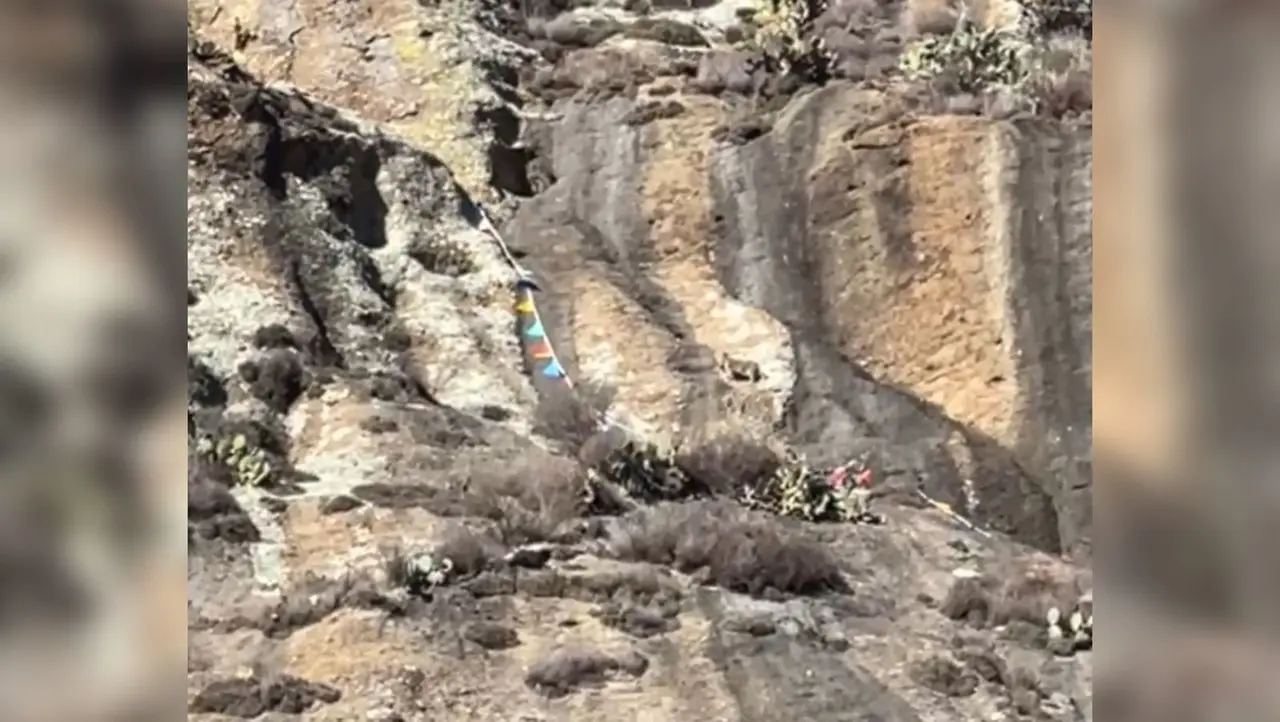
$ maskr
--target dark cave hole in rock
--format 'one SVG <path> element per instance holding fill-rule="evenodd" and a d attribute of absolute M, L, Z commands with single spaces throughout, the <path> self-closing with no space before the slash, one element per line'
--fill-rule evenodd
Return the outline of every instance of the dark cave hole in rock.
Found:
<path fill-rule="evenodd" d="M 366 248 L 375 249 L 384 247 L 387 242 L 385 226 L 388 208 L 376 183 L 381 167 L 381 161 L 375 149 L 364 148 L 353 150 L 349 163 L 334 170 L 333 174 L 339 178 L 328 191 L 326 201 L 330 210 L 349 229 L 357 243 Z"/>
<path fill-rule="evenodd" d="M 529 177 L 529 165 L 537 155 L 534 151 L 520 144 L 520 119 L 510 108 L 501 107 L 477 110 L 474 121 L 476 125 L 490 128 L 494 138 L 488 149 L 490 165 L 490 184 L 501 191 L 520 197 L 531 197 L 535 193 Z"/>
<path fill-rule="evenodd" d="M 366 146 L 344 138 L 335 139 L 309 134 L 287 137 L 273 111 L 256 102 L 242 112 L 245 117 L 265 124 L 267 129 L 259 164 L 258 174 L 276 201 L 284 201 L 288 196 L 288 175 L 317 184 L 324 194 L 329 209 L 339 221 L 347 227 L 356 241 L 367 248 L 383 248 L 386 244 L 385 222 L 388 208 L 376 184 L 381 167 L 379 148 Z"/>
<path fill-rule="evenodd" d="M 528 175 L 528 167 L 535 156 L 531 151 L 523 148 L 508 148 L 495 143 L 489 147 L 489 158 L 491 166 L 490 184 L 494 187 L 518 197 L 532 197 L 535 193 Z"/>

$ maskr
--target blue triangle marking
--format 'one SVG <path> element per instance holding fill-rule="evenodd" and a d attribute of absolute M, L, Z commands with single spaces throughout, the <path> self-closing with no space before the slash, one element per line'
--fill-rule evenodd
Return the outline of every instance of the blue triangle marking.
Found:
<path fill-rule="evenodd" d="M 556 359 L 551 359 L 543 370 L 543 375 L 550 378 L 562 378 L 566 375 L 563 368 Z"/>
<path fill-rule="evenodd" d="M 534 339 L 541 339 L 545 338 L 545 331 L 542 324 L 539 320 L 534 320 L 532 324 L 526 329 L 525 333 L 526 337 Z"/>

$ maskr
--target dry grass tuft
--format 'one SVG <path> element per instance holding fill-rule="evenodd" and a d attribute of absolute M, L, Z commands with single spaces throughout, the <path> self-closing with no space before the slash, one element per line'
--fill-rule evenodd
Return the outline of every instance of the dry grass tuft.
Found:
<path fill-rule="evenodd" d="M 949 618 L 978 627 L 1023 622 L 1042 628 L 1045 624 L 1045 616 L 1050 607 L 1070 608 L 1079 594 L 1074 583 L 1059 578 L 1048 569 L 1032 568 L 1012 571 L 1001 581 L 993 577 L 963 578 L 956 579 L 940 607 L 940 612 Z"/>
<path fill-rule="evenodd" d="M 756 595 L 772 590 L 783 593 L 811 595 L 847 589 L 836 558 L 822 545 L 802 539 L 788 532 L 776 521 L 764 515 L 750 512 L 735 504 L 722 501 L 700 501 L 689 503 L 667 503 L 639 510 L 623 520 L 610 540 L 611 551 L 619 558 L 670 566 L 687 573 L 705 569 L 708 581 L 730 590 Z"/>
<path fill-rule="evenodd" d="M 926 35 L 941 35 L 953 32 L 959 18 L 959 12 L 952 0 L 910 0 L 906 4 L 903 14 L 904 29 L 911 38 Z"/>
<path fill-rule="evenodd" d="M 695 484 L 713 494 L 730 497 L 734 497 L 741 488 L 757 486 L 774 475 L 783 466 L 783 460 L 773 448 L 762 440 L 743 434 L 726 433 L 706 440 L 688 444 L 676 454 L 676 464 Z"/>
<path fill-rule="evenodd" d="M 513 546 L 526 543 L 557 540 L 568 533 L 568 523 L 581 514 L 586 498 L 586 470 L 574 460 L 533 449 L 513 463 L 493 464 L 478 470 L 469 477 L 468 490 L 476 514 L 497 521 L 503 544 Z"/>
<path fill-rule="evenodd" d="M 620 672 L 635 677 L 643 676 L 648 667 L 648 660 L 637 653 L 615 656 L 593 647 L 570 647 L 556 650 L 533 665 L 526 674 L 525 684 L 541 694 L 552 698 L 564 696 L 581 687 L 602 685 L 611 676 Z"/>
<path fill-rule="evenodd" d="M 564 443 L 566 452 L 575 455 L 591 440 L 601 433 L 601 420 L 612 404 L 617 392 L 612 387 L 598 384 L 584 383 L 574 389 L 573 394 L 543 394 L 535 410 L 535 432 Z"/>
<path fill-rule="evenodd" d="M 448 533 L 434 551 L 433 556 L 438 559 L 448 559 L 453 565 L 453 574 L 461 578 L 473 576 L 493 566 L 504 555 L 505 550 L 499 542 L 491 537 L 465 528 L 459 528 Z"/>

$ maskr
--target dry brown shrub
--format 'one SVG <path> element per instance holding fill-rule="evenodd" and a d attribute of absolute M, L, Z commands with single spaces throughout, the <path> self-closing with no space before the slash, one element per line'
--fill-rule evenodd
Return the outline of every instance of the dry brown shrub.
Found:
<path fill-rule="evenodd" d="M 473 472 L 468 481 L 468 492 L 475 505 L 475 515 L 497 520 L 503 543 L 510 545 L 552 540 L 566 533 L 567 523 L 579 515 L 585 500 L 586 481 L 584 468 L 574 460 L 539 450 L 532 450 L 513 462 L 492 463 Z"/>
<path fill-rule="evenodd" d="M 904 28 L 910 36 L 942 35 L 954 32 L 960 15 L 952 0 L 908 0 L 903 13 Z"/>
<path fill-rule="evenodd" d="M 576 455 L 588 441 L 602 432 L 601 421 L 613 402 L 617 392 L 610 386 L 584 382 L 568 393 L 557 393 L 545 394 L 540 398 L 534 414 L 536 432 L 564 444 L 567 453 Z"/>
<path fill-rule="evenodd" d="M 532 689 L 548 697 L 562 697 L 581 687 L 602 685 L 609 677 L 619 672 L 635 677 L 643 676 L 648 667 L 648 659 L 636 653 L 615 656 L 595 647 L 579 646 L 557 649 L 534 664 L 527 672 L 524 682 Z"/>
<path fill-rule="evenodd" d="M 666 503 L 643 509 L 625 518 L 610 540 L 612 551 L 620 558 L 670 566 L 685 572 L 706 571 L 708 580 L 726 589 L 757 595 L 772 589 L 784 593 L 813 595 L 846 588 L 837 560 L 825 547 L 788 532 L 776 520 L 764 515 L 748 511 L 733 503 L 717 500 L 680 503 Z"/>
<path fill-rule="evenodd" d="M 676 455 L 676 463 L 695 484 L 710 493 L 725 496 L 734 496 L 739 489 L 756 485 L 772 476 L 782 465 L 782 460 L 774 449 L 765 441 L 745 434 L 725 433 L 714 437 L 685 444 Z"/>

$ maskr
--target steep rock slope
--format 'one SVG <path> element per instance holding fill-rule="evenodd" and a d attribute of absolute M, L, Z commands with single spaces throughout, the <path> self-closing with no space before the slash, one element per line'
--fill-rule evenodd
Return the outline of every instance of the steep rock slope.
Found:
<path fill-rule="evenodd" d="M 831 3 L 817 25 L 840 61 L 837 75 L 867 82 L 831 86 L 790 104 L 775 122 L 750 112 L 761 102 L 736 100 L 736 91 L 766 92 L 765 105 L 779 106 L 791 93 L 747 66 L 740 53 L 705 47 L 726 34 L 745 3 L 639 8 L 444 3 L 429 6 L 400 2 L 195 4 L 190 17 L 205 36 L 237 51 L 250 71 L 292 84 L 432 149 L 477 199 L 494 202 L 545 189 L 509 226 L 510 241 L 547 269 L 552 293 L 546 304 L 567 314 L 558 333 L 576 374 L 619 386 L 619 402 L 646 431 L 675 436 L 729 410 L 769 429 L 783 422 L 809 453 L 847 458 L 861 443 L 890 449 L 885 461 L 973 518 L 1040 546 L 1087 552 L 1090 534 L 1091 130 L 1088 120 L 1025 119 L 1007 123 L 957 116 L 913 120 L 908 95 L 876 78 L 901 50 L 904 30 L 948 11 L 931 3 Z M 756 364 L 762 378 L 727 394 L 713 369 L 726 356 Z M 993 24 L 1014 23 L 1015 3 L 984 4 L 981 15 Z M 774 122 L 776 132 L 744 145 Z"/>
<path fill-rule="evenodd" d="M 715 141 L 724 110 L 713 99 L 691 98 L 680 115 L 633 128 L 622 122 L 637 106 L 621 98 L 601 106 L 566 104 L 549 144 L 556 184 L 519 210 L 510 237 L 548 277 L 573 331 L 574 356 L 584 377 L 618 382 L 621 400 L 658 427 L 705 425 L 708 414 L 743 411 L 766 427 L 785 426 L 810 455 L 833 464 L 868 442 L 886 451 L 883 465 L 922 480 L 929 489 L 981 521 L 1044 547 L 1077 546 L 1089 533 L 1089 151 L 1088 130 L 1031 121 L 1007 126 L 969 118 L 907 120 L 891 95 L 837 84 L 794 101 L 769 134 L 739 147 Z M 727 356 L 755 363 L 762 377 L 747 388 L 725 389 L 712 364 Z M 730 399 L 722 404 L 689 403 L 718 397 Z"/>
<path fill-rule="evenodd" d="M 684 48 L 630 39 L 561 54 L 551 73 L 572 90 L 545 123 L 514 107 L 514 60 L 527 56 L 497 33 L 504 24 L 449 6 L 291 6 L 302 31 L 268 34 L 269 4 L 193 11 L 193 28 L 235 52 L 256 75 L 285 84 L 269 88 L 210 44 L 195 45 L 189 58 L 189 425 L 195 437 L 243 438 L 253 452 L 228 464 L 189 460 L 190 704 L 194 719 L 300 712 L 314 719 L 581 718 L 772 720 L 1089 718 L 1090 654 L 1050 655 L 1039 621 L 1048 605 L 1069 606 L 1089 584 L 1088 573 L 1003 536 L 976 536 L 900 493 L 920 485 L 980 521 L 1047 550 L 1088 535 L 1087 519 L 1070 509 L 1088 426 L 1078 359 L 1087 358 L 1087 134 L 1059 125 L 1002 125 L 972 118 L 911 120 L 892 90 L 838 83 L 790 101 L 769 130 L 718 97 L 686 92 L 699 67 Z M 634 427 L 673 440 L 719 424 L 778 433 L 826 464 L 869 450 L 885 474 L 884 527 L 791 524 L 715 502 L 680 502 L 603 518 L 581 508 L 575 466 L 533 429 L 537 394 L 523 371 L 510 304 L 510 270 L 475 224 L 476 197 L 488 199 L 509 243 L 542 280 L 548 325 L 574 376 L 618 385 L 617 409 Z M 425 595 L 408 572 L 424 550 L 455 564 Z M 386 35 L 395 43 L 448 43 L 454 55 L 375 54 Z M 415 126 L 378 109 L 401 93 L 431 117 Z M 281 39 L 314 46 L 303 65 L 269 47 Z M 413 74 L 439 61 L 457 83 Z M 373 69 L 400 68 L 410 80 L 396 85 Z M 236 484 L 236 478 L 267 468 L 265 484 Z"/>
<path fill-rule="evenodd" d="M 576 375 L 618 386 L 618 403 L 644 431 L 673 439 L 730 413 L 735 423 L 783 429 L 812 456 L 831 463 L 870 446 L 883 453 L 882 465 L 977 520 L 1040 547 L 1087 553 L 1091 534 L 1091 128 L 1088 119 L 1025 118 L 1004 123 L 970 116 L 918 117 L 910 94 L 875 77 L 902 49 L 902 27 L 941 11 L 926 4 L 834 2 L 819 22 L 847 80 L 798 98 L 779 113 L 760 115 L 760 105 L 780 107 L 794 91 L 751 69 L 739 52 L 705 47 L 723 36 L 742 3 L 652 8 L 646 16 L 608 5 L 565 12 L 559 5 L 421 5 L 405 2 L 193 6 L 192 23 L 265 77 L 291 84 L 431 149 L 470 192 L 506 218 L 516 198 L 540 191 L 505 227 L 510 241 L 545 278 L 559 343 Z M 758 368 L 758 380 L 724 384 L 725 358 Z M 993 22 L 1012 22 L 1013 5 L 993 2 L 983 9 Z"/>

